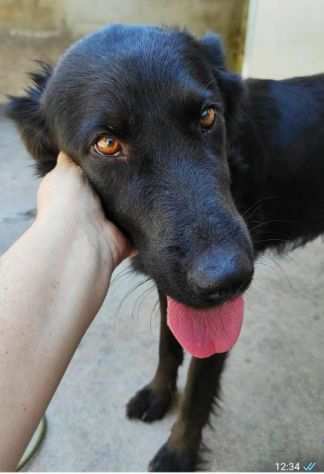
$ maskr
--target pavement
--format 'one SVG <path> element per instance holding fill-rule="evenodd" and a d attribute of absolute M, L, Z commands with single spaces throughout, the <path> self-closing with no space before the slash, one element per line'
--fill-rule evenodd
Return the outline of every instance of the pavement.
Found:
<path fill-rule="evenodd" d="M 212 416 L 212 428 L 205 429 L 204 437 L 211 450 L 208 457 L 212 471 L 275 471 L 277 462 L 301 462 L 300 469 L 308 462 L 318 463 L 314 470 L 324 469 L 324 243 L 319 239 L 283 258 L 268 255 L 257 263 L 255 279 L 246 296 L 245 320 L 241 336 L 231 355 L 223 382 L 223 404 L 218 416 Z M 125 416 L 125 404 L 134 392 L 151 379 L 157 361 L 158 315 L 153 309 L 158 296 L 151 284 L 144 284 L 137 288 L 142 278 L 131 275 L 127 261 L 116 273 L 108 296 L 99 314 L 82 341 L 47 411 L 48 431 L 43 447 L 24 470 L 34 472 L 43 471 L 142 471 L 167 437 L 176 415 L 176 408 L 162 421 L 147 425 L 141 422 L 131 422 Z M 27 155 L 12 124 L 0 116 L 0 253 L 4 252 L 10 245 L 32 222 L 37 184 L 30 159 Z M 180 372 L 180 393 L 183 388 L 188 360 Z"/>

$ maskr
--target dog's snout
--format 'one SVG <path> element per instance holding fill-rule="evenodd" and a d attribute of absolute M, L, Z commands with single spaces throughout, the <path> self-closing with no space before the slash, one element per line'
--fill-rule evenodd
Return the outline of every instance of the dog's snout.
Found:
<path fill-rule="evenodd" d="M 205 254 L 196 259 L 191 269 L 188 273 L 188 281 L 194 292 L 202 296 L 211 297 L 229 297 L 237 293 L 245 290 L 251 282 L 253 273 L 253 264 L 249 256 L 244 253 L 236 253 L 229 251 L 220 251 Z"/>

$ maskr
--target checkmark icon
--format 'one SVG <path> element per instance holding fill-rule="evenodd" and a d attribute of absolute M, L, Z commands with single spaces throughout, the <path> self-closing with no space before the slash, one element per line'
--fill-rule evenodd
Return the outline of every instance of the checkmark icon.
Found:
<path fill-rule="evenodd" d="M 304 471 L 308 471 L 309 472 L 313 471 L 316 466 L 316 463 L 312 462 L 308 463 L 309 464 L 302 466 L 304 467 Z"/>

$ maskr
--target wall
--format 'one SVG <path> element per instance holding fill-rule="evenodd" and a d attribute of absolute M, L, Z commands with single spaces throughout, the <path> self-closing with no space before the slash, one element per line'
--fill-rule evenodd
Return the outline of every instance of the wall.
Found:
<path fill-rule="evenodd" d="M 324 0 L 251 0 L 250 4 L 244 66 L 243 71 L 245 76 L 268 78 L 282 78 L 297 75 L 303 75 L 324 72 Z"/>
<path fill-rule="evenodd" d="M 35 35 L 46 36 L 57 35 L 59 31 L 62 19 L 61 8 L 61 0 L 56 1 L 50 0 L 0 0 L 0 33 L 9 32 L 13 34 L 25 35 L 29 36 L 32 32 Z"/>
<path fill-rule="evenodd" d="M 117 22 L 148 24 L 156 23 L 190 28 L 197 34 L 203 34 L 206 30 L 218 28 L 225 33 L 233 28 L 233 24 L 239 21 L 238 17 L 241 9 L 241 4 L 246 3 L 239 0 L 108 0 L 91 0 L 91 9 L 89 9 L 89 0 L 65 0 L 61 2 L 64 12 L 64 18 L 68 29 L 78 36 L 95 30 L 103 24 Z"/>
<path fill-rule="evenodd" d="M 75 39 L 82 35 L 95 30 L 108 23 L 120 22 L 125 23 L 158 24 L 185 27 L 199 36 L 208 31 L 218 31 L 224 38 L 228 56 L 228 64 L 233 68 L 239 69 L 244 32 L 242 17 L 246 15 L 248 0 L 0 0 L 0 103 L 6 100 L 6 95 L 21 93 L 23 89 L 30 82 L 25 73 L 36 69 L 34 60 L 39 59 L 53 64 L 68 45 Z"/>
<path fill-rule="evenodd" d="M 230 66 L 237 67 L 241 52 L 238 46 L 243 43 L 242 39 L 244 32 L 242 19 L 247 11 L 248 0 L 54 0 L 0 0 L 0 33 L 14 34 L 18 36 L 33 37 L 52 37 L 66 35 L 76 38 L 93 31 L 108 23 L 121 23 L 158 24 L 185 27 L 199 36 L 208 31 L 218 31 L 224 38 L 228 52 Z"/>

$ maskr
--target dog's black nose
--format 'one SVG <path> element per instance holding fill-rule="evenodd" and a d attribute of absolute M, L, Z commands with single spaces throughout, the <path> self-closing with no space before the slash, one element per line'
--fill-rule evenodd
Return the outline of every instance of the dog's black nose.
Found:
<path fill-rule="evenodd" d="M 196 259 L 191 269 L 188 274 L 188 281 L 194 292 L 202 295 L 219 297 L 232 295 L 239 291 L 245 290 L 251 281 L 253 273 L 253 263 L 251 258 L 245 253 L 234 252 L 229 250 L 218 250 L 206 253 Z"/>

